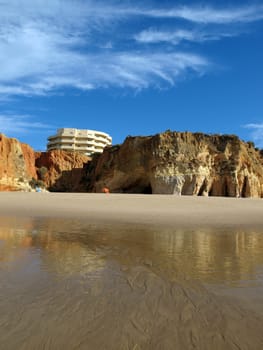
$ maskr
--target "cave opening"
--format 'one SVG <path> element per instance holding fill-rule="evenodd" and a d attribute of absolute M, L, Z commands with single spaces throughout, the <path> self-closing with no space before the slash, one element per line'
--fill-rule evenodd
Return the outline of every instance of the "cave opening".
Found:
<path fill-rule="evenodd" d="M 142 194 L 152 194 L 152 187 L 150 183 L 148 182 L 138 182 L 131 184 L 123 189 L 123 193 L 127 193 Z"/>
<path fill-rule="evenodd" d="M 228 186 L 227 180 L 225 180 L 223 185 L 222 194 L 224 197 L 230 197 Z"/>
<path fill-rule="evenodd" d="M 248 178 L 249 177 L 245 176 L 242 189 L 241 192 L 241 197 L 244 198 L 248 197 L 247 193 L 249 189 L 249 185 Z"/>
<path fill-rule="evenodd" d="M 144 187 L 143 190 L 142 194 L 152 194 L 152 188 L 150 184 L 149 185 Z"/>
<path fill-rule="evenodd" d="M 223 183 L 221 183 L 218 181 L 213 183 L 209 191 L 208 196 L 216 196 L 231 197 L 229 189 L 229 184 L 228 186 L 227 178 L 226 180 L 225 178 Z"/>
<path fill-rule="evenodd" d="M 203 196 L 204 194 L 207 190 L 207 183 L 206 179 L 205 179 L 202 184 L 199 190 L 198 195 L 199 196 Z"/>
<path fill-rule="evenodd" d="M 186 178 L 182 188 L 181 193 L 183 195 L 193 195 L 194 188 L 195 182 L 195 181 L 187 177 Z"/>

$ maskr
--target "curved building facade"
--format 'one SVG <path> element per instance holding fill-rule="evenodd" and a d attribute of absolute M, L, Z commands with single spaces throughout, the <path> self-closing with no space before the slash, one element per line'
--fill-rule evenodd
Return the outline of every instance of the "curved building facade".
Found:
<path fill-rule="evenodd" d="M 112 144 L 112 140 L 111 136 L 106 133 L 100 131 L 90 130 L 85 130 L 70 128 L 62 128 L 58 129 L 56 135 L 48 137 L 48 141 L 47 148 L 48 151 L 53 150 L 60 150 L 75 151 L 83 153 L 90 157 L 93 153 L 102 153 L 105 147 Z"/>

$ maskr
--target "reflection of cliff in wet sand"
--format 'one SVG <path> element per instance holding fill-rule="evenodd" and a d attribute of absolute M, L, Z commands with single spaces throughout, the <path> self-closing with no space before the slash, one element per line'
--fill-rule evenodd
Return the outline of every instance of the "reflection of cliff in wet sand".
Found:
<path fill-rule="evenodd" d="M 224 230 L 178 230 L 170 227 L 163 229 L 145 225 L 97 224 L 82 220 L 59 218 L 1 219 L 0 232 L 1 279 L 0 292 L 5 298 L 0 298 L 0 331 L 1 345 L 6 349 L 37 349 L 42 347 L 58 349 L 149 349 L 261 349 L 263 315 L 262 311 L 263 299 L 250 298 L 249 291 L 243 288 L 243 299 L 238 298 L 235 291 L 242 282 L 256 281 L 263 264 L 263 242 L 262 231 Z M 227 296 L 214 289 L 217 284 L 232 292 Z M 263 292 L 259 285 L 259 297 Z"/>
<path fill-rule="evenodd" d="M 86 272 L 102 268 L 105 264 L 105 254 L 113 259 L 126 266 L 132 266 L 136 256 L 141 256 L 152 265 L 160 265 L 167 274 L 172 272 L 174 277 L 181 277 L 186 275 L 207 282 L 239 282 L 246 278 L 255 279 L 257 266 L 263 266 L 263 236 L 260 231 L 224 230 L 198 230 L 156 229 L 154 227 L 114 225 L 100 225 L 92 226 L 84 222 L 64 219 L 35 219 L 29 218 L 23 220 L 23 226 L 14 227 L 11 219 L 1 219 L 0 238 L 5 244 L 1 251 L 1 261 L 18 261 L 26 250 L 30 248 L 42 250 L 41 260 L 56 269 L 57 273 L 66 274 L 71 274 L 79 271 L 85 267 Z M 117 254 L 114 253 L 114 247 L 118 247 Z M 17 247 L 15 253 L 11 246 Z M 71 227 L 70 233 L 67 228 Z"/>

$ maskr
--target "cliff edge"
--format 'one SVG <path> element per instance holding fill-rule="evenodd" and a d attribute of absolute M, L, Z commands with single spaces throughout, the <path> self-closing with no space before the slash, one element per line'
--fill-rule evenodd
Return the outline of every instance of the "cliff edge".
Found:
<path fill-rule="evenodd" d="M 29 146 L 25 144 L 21 143 L 17 140 L 13 138 L 7 138 L 4 134 L 0 134 L 0 190 L 12 191 L 19 190 L 29 190 L 30 188 L 29 181 L 33 178 L 37 177 L 35 165 L 35 153 L 33 149 Z"/>
<path fill-rule="evenodd" d="M 60 150 L 53 150 L 48 152 L 36 152 L 36 159 L 35 163 L 37 170 L 38 174 L 38 178 L 42 180 L 47 188 L 52 191 L 61 192 L 81 192 L 85 191 L 85 182 L 82 181 L 85 174 L 84 169 L 85 164 L 91 159 L 85 155 L 81 153 L 73 152 L 68 152 Z M 46 171 L 42 171 L 46 169 Z"/>
<path fill-rule="evenodd" d="M 180 132 L 168 132 L 146 137 L 128 137 L 121 146 L 114 146 L 106 148 L 102 155 L 94 158 L 87 168 L 87 174 L 88 190 L 100 193 L 103 187 L 108 187 L 111 192 L 130 193 L 142 193 L 188 195 L 242 197 L 263 197 L 263 160 L 262 151 L 255 149 L 253 143 L 241 141 L 236 135 L 208 135 L 200 133 Z"/>
<path fill-rule="evenodd" d="M 84 165 L 91 159 L 83 154 L 75 152 L 69 152 L 57 150 L 46 152 L 36 152 L 29 146 L 20 142 L 14 138 L 9 138 L 0 133 L 0 191 L 33 191 L 35 186 L 42 186 L 49 190 L 64 192 L 83 191 L 82 178 L 84 174 Z"/>

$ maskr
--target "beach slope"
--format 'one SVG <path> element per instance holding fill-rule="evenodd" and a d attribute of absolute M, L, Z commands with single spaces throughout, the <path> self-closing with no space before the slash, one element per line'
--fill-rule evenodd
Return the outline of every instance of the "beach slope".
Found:
<path fill-rule="evenodd" d="M 226 226 L 231 227 L 263 227 L 263 203 L 262 199 L 248 199 L 213 197 L 178 196 L 164 195 L 102 194 L 35 193 L 0 192 L 0 216 L 20 216 L 51 217 L 84 219 L 94 222 L 101 223 L 105 222 L 144 224 L 161 225 L 181 227 L 222 227 Z"/>

